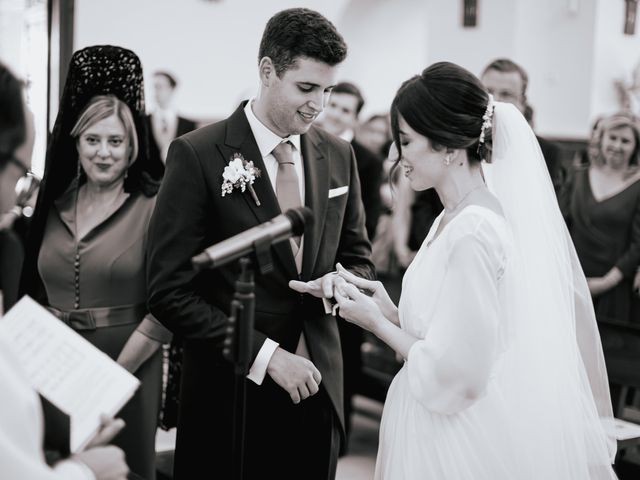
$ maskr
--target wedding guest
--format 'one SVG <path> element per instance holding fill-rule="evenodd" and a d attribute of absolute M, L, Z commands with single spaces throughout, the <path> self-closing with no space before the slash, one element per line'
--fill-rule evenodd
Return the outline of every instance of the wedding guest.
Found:
<path fill-rule="evenodd" d="M 169 145 L 173 139 L 184 134 L 196 129 L 196 122 L 179 115 L 174 104 L 175 91 L 178 85 L 176 77 L 170 73 L 165 71 L 155 71 L 153 78 L 153 83 L 156 107 L 153 112 L 145 117 L 151 134 L 150 151 L 151 158 L 155 161 L 158 159 L 164 164 L 166 160 Z"/>
<path fill-rule="evenodd" d="M 386 158 L 388 153 L 389 146 L 391 142 L 391 135 L 388 112 L 387 114 L 375 114 L 371 116 L 366 120 L 358 125 L 355 130 L 355 139 L 367 148 L 377 154 L 382 158 Z"/>
<path fill-rule="evenodd" d="M 372 259 L 378 275 L 384 277 L 396 277 L 397 269 L 397 263 L 393 249 L 394 235 L 392 228 L 392 215 L 396 208 L 396 200 L 395 196 L 398 180 L 398 176 L 391 177 L 391 170 L 393 163 L 387 158 L 391 139 L 389 119 L 389 114 L 375 114 L 357 126 L 355 138 L 367 148 L 376 153 L 383 159 L 380 187 L 380 198 L 381 206 L 372 246 Z"/>
<path fill-rule="evenodd" d="M 2 205 L 0 212 L 0 290 L 2 294 L 2 308 L 5 312 L 18 300 L 19 277 L 24 257 L 24 250 L 21 240 L 14 229 L 15 222 L 21 215 L 21 211 L 16 206 L 16 183 L 29 172 L 33 142 L 33 129 L 31 113 L 23 104 L 22 85 L 6 66 L 0 64 L 0 201 Z"/>
<path fill-rule="evenodd" d="M 45 420 L 40 399 L 31 386 L 25 373 L 10 345 L 4 338 L 0 338 L 0 383 L 3 387 L 2 404 L 0 411 L 0 462 L 3 478 L 39 480 L 125 480 L 128 469 L 121 449 L 111 446 L 104 446 L 123 426 L 122 420 L 106 422 L 101 432 L 84 451 L 57 462 L 51 467 L 45 462 L 45 455 L 42 447 Z M 22 85 L 6 66 L 0 63 L 0 213 L 15 206 L 15 184 L 27 168 L 33 146 L 31 113 L 24 103 Z M 18 290 L 18 275 L 21 268 L 22 250 L 15 247 L 16 243 L 8 241 L 6 236 L 10 230 L 3 230 L 0 234 L 0 277 L 5 306 L 10 294 Z"/>
<path fill-rule="evenodd" d="M 317 120 L 319 126 L 331 133 L 349 142 L 354 150 L 360 179 L 362 200 L 365 210 L 366 229 L 370 240 L 374 239 L 381 209 L 380 188 L 382 172 L 383 159 L 371 150 L 359 142 L 355 137 L 355 129 L 357 125 L 359 115 L 365 103 L 364 97 L 357 86 L 348 82 L 339 82 L 333 89 L 323 113 Z"/>
<path fill-rule="evenodd" d="M 600 120 L 594 135 L 595 144 L 598 148 L 597 154 L 589 156 L 590 163 L 585 166 L 578 166 L 572 176 L 569 209 L 565 214 L 576 250 L 588 281 L 598 319 L 602 322 L 625 323 L 631 321 L 630 312 L 633 279 L 640 261 L 640 125 L 637 119 L 626 113 L 619 113 Z"/>
<path fill-rule="evenodd" d="M 480 78 L 485 87 L 495 97 L 496 101 L 511 103 L 532 123 L 533 107 L 528 104 L 527 92 L 529 77 L 523 67 L 507 58 L 498 58 L 485 67 Z M 566 179 L 566 170 L 562 164 L 561 151 L 557 145 L 539 136 L 536 136 L 542 152 L 557 195 L 560 196 Z"/>
<path fill-rule="evenodd" d="M 619 405 L 620 385 L 636 384 L 639 362 L 637 332 L 638 324 L 638 300 L 633 290 L 638 283 L 637 269 L 640 262 L 640 170 L 639 165 L 640 139 L 640 125 L 637 118 L 627 113 L 619 113 L 600 119 L 592 136 L 586 158 L 588 163 L 576 165 L 570 176 L 568 206 L 565 216 L 583 269 L 585 273 L 596 313 L 611 383 L 611 392 L 614 404 Z"/>
<path fill-rule="evenodd" d="M 145 124 L 142 68 L 138 58 L 131 50 L 110 46 L 93 46 L 75 52 L 72 57 L 60 107 L 46 158 L 45 173 L 28 244 L 22 290 L 38 300 L 90 342 L 141 379 L 141 387 L 120 413 L 127 425 L 114 442 L 124 450 L 132 473 L 146 479 L 155 479 L 155 438 L 161 387 L 161 345 L 170 339 L 170 333 L 149 314 L 146 305 L 145 254 L 147 227 L 154 205 L 159 182 L 149 172 L 158 172 L 148 154 Z"/>
<path fill-rule="evenodd" d="M 391 225 L 393 212 L 395 210 L 397 200 L 395 182 L 390 178 L 389 174 L 391 167 L 389 160 L 385 159 L 383 163 L 383 172 L 380 190 L 381 205 L 382 205 L 380 217 L 379 217 L 375 236 L 372 245 L 372 261 L 376 268 L 377 276 L 393 275 L 396 270 L 397 261 L 394 256 L 393 247 L 393 233 Z"/>

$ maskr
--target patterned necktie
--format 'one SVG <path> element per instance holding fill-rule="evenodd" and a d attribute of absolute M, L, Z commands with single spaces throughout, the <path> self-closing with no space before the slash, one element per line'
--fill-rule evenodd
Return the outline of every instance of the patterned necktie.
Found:
<path fill-rule="evenodd" d="M 282 212 L 292 208 L 296 208 L 302 206 L 302 202 L 300 196 L 298 177 L 294 165 L 292 151 L 293 147 L 289 140 L 278 144 L 272 152 L 278 163 L 278 168 L 276 180 L 276 194 Z M 295 256 L 300 245 L 301 237 L 294 237 L 293 239 L 297 248 L 293 252 Z"/>

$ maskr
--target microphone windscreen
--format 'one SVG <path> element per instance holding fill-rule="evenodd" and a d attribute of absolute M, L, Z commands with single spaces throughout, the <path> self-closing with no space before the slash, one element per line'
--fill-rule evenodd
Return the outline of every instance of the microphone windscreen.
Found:
<path fill-rule="evenodd" d="M 292 227 L 292 232 L 294 236 L 298 236 L 302 235 L 306 228 L 312 226 L 314 219 L 313 212 L 307 207 L 302 206 L 294 209 L 289 209 L 284 213 L 286 217 L 290 220 Z"/>

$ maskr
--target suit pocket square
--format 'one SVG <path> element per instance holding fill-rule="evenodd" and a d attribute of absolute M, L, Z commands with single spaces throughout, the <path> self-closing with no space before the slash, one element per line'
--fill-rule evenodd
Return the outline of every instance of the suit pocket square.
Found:
<path fill-rule="evenodd" d="M 342 186 L 344 187 L 333 188 L 335 189 L 330 189 L 328 193 L 328 198 L 332 198 L 343 195 L 347 193 L 349 188 L 348 186 Z"/>

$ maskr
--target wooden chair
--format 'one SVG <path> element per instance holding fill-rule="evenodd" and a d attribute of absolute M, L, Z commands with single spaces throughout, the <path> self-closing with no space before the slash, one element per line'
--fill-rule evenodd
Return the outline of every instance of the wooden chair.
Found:
<path fill-rule="evenodd" d="M 616 463 L 624 457 L 632 448 L 640 446 L 640 324 L 630 323 L 599 322 L 599 326 L 605 357 L 610 384 L 615 419 L 615 430 L 618 441 L 618 451 Z"/>
<path fill-rule="evenodd" d="M 618 441 L 618 457 L 622 459 L 627 449 L 633 447 L 640 446 L 640 408 L 638 407 L 640 399 L 640 390 L 627 386 L 622 386 L 620 390 L 620 396 L 618 404 L 615 408 L 615 421 L 616 437 Z"/>

